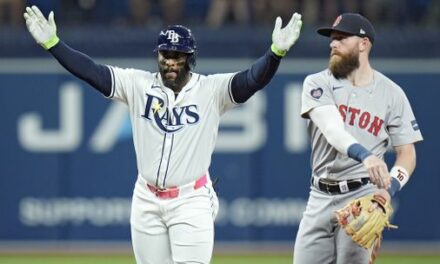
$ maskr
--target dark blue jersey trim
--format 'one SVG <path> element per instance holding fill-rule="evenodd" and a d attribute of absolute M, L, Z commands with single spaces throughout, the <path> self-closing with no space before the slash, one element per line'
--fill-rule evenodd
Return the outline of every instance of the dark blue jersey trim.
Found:
<path fill-rule="evenodd" d="M 171 141 L 171 145 L 169 153 L 167 166 L 164 177 L 163 182 L 163 186 L 167 186 L 164 184 L 166 184 L 166 180 L 168 173 L 168 171 L 171 159 L 171 154 L 173 149 L 174 143 L 174 136 L 176 135 L 172 134 L 171 135 L 172 137 Z"/>
<path fill-rule="evenodd" d="M 111 79 L 112 83 L 111 88 L 111 92 L 109 96 L 107 97 L 109 98 L 113 98 L 115 93 L 116 88 L 115 77 L 113 69 L 110 67 L 109 67 L 111 75 Z"/>
<path fill-rule="evenodd" d="M 161 156 L 157 173 L 156 184 L 156 186 L 159 186 L 160 170 L 161 169 L 162 163 L 164 156 L 165 145 L 166 139 L 169 133 L 165 132 L 162 146 L 162 151 Z M 168 95 L 162 90 L 160 91 L 165 94 L 166 100 L 166 107 L 170 106 L 168 105 L 170 104 Z M 166 178 L 166 173 L 164 177 L 165 178 Z M 167 117 L 170 118 L 170 116 Z M 165 179 L 163 180 L 165 181 Z M 163 185 L 162 187 L 164 187 Z M 168 171 L 168 168 L 167 169 Z"/>
<path fill-rule="evenodd" d="M 158 186 L 159 182 L 160 174 L 160 169 L 162 164 L 162 160 L 164 155 L 165 143 L 167 134 L 165 133 L 163 138 L 162 149 L 161 156 L 158 169 L 157 172 L 156 181 L 155 185 Z"/>
<path fill-rule="evenodd" d="M 231 78 L 228 83 L 228 92 L 230 99 L 233 103 L 234 104 L 238 105 L 239 103 L 234 100 L 234 97 L 231 89 L 231 85 L 232 79 L 233 79 L 235 75 L 232 77 Z"/>

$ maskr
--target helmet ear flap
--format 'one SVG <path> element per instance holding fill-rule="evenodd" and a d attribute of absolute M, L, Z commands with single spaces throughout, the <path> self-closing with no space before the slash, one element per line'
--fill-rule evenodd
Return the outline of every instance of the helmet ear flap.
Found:
<path fill-rule="evenodd" d="M 194 70 L 194 69 L 196 65 L 196 52 L 195 52 L 191 54 L 188 54 L 187 63 L 188 66 L 190 70 Z"/>

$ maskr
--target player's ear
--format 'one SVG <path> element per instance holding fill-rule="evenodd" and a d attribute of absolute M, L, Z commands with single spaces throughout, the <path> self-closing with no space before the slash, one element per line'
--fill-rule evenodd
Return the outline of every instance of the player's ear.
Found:
<path fill-rule="evenodd" d="M 361 52 L 366 51 L 368 51 L 370 48 L 371 44 L 368 38 L 366 37 L 363 38 L 362 37 L 359 43 L 359 49 Z"/>

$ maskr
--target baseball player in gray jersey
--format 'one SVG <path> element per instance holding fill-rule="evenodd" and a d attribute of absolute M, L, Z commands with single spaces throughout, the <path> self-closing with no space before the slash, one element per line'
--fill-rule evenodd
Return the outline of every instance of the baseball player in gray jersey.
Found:
<path fill-rule="evenodd" d="M 214 236 L 214 221 L 218 208 L 218 200 L 212 186 L 208 172 L 222 114 L 233 107 L 248 100 L 254 93 L 266 86 L 274 75 L 282 58 L 298 38 L 302 24 L 301 15 L 295 13 L 288 24 L 283 29 L 281 18 L 277 18 L 272 36 L 273 43 L 270 49 L 248 69 L 237 73 L 203 75 L 193 72 L 196 62 L 197 45 L 194 36 L 188 28 L 179 25 L 169 26 L 159 33 L 155 51 L 157 55 L 159 72 L 154 72 L 132 69 L 124 69 L 112 66 L 98 64 L 86 55 L 72 49 L 57 37 L 53 11 L 46 19 L 36 6 L 26 8 L 25 18 L 27 27 L 34 39 L 47 50 L 70 72 L 88 83 L 107 97 L 124 102 L 128 107 L 133 129 L 133 140 L 137 158 L 138 178 L 133 193 L 131 217 L 131 233 L 134 252 L 137 263 L 152 264 L 177 263 L 209 263 L 212 255 Z"/>
<path fill-rule="evenodd" d="M 294 263 L 299 264 L 328 263 L 349 264 L 360 263 L 370 263 L 372 251 L 359 246 L 339 225 L 334 212 L 352 200 L 368 195 L 379 195 L 389 202 L 391 196 L 405 185 L 415 168 L 416 154 L 414 143 L 423 139 L 407 97 L 399 86 L 381 73 L 373 69 L 369 62 L 369 54 L 375 40 L 375 31 L 371 23 L 364 17 L 358 14 L 348 13 L 339 16 L 331 27 L 320 28 L 317 32 L 330 38 L 330 56 L 328 69 L 306 77 L 303 86 L 301 115 L 308 120 L 308 130 L 311 140 L 311 162 L 312 168 L 311 189 L 306 209 L 300 224 L 296 239 L 294 251 Z M 393 147 L 396 153 L 395 163 L 389 172 L 383 157 L 389 146 Z"/>

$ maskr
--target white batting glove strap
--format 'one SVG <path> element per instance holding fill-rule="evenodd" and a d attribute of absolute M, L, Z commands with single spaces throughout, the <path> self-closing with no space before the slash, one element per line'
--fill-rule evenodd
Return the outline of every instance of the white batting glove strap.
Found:
<path fill-rule="evenodd" d="M 282 19 L 279 17 L 276 18 L 275 25 L 272 35 L 272 40 L 273 44 L 272 47 L 272 51 L 276 54 L 280 56 L 284 56 L 287 52 L 295 43 L 299 37 L 302 24 L 301 15 L 297 13 L 294 13 L 291 19 L 287 25 L 283 28 L 281 28 L 282 24 Z"/>
<path fill-rule="evenodd" d="M 26 25 L 28 30 L 37 43 L 41 45 L 46 49 L 53 47 L 59 40 L 56 34 L 56 26 L 54 18 L 54 14 L 51 10 L 47 20 L 37 6 L 33 6 L 31 7 L 26 7 L 26 12 L 24 13 L 24 17 L 26 21 Z"/>

